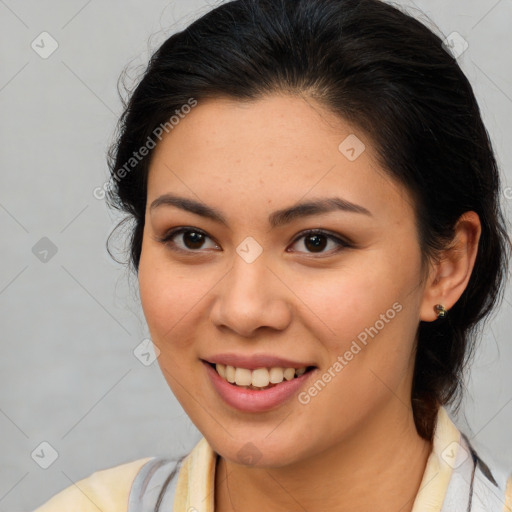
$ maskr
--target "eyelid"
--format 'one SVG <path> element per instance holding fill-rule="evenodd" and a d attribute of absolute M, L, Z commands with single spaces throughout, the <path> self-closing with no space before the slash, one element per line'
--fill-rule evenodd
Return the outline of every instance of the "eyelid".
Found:
<path fill-rule="evenodd" d="M 299 251 L 300 253 L 314 256 L 318 255 L 317 257 L 327 256 L 338 253 L 340 250 L 354 247 L 353 243 L 347 239 L 331 231 L 320 228 L 310 228 L 312 229 L 307 229 L 300 232 L 296 235 L 291 245 L 294 245 L 297 241 L 306 236 L 311 235 L 319 234 L 324 236 L 330 240 L 335 241 L 339 246 L 335 249 L 330 251 L 319 253 L 309 252 L 305 252 Z"/>
<path fill-rule="evenodd" d="M 322 235 L 338 244 L 337 248 L 331 251 L 318 253 L 311 252 L 295 251 L 303 254 L 307 254 L 316 257 L 328 256 L 336 253 L 343 249 L 351 248 L 355 246 L 351 241 L 342 236 L 325 229 L 317 228 L 311 228 L 299 232 L 294 238 L 290 245 L 294 245 L 302 238 L 309 235 L 313 235 L 317 234 Z M 201 229 L 191 226 L 180 226 L 169 230 L 161 237 L 157 237 L 158 241 L 171 247 L 173 251 L 189 254 L 200 254 L 202 249 L 194 250 L 187 250 L 176 246 L 172 241 L 174 237 L 185 232 L 196 232 L 212 240 L 218 246 L 220 246 L 216 240 Z"/>
<path fill-rule="evenodd" d="M 209 235 L 204 231 L 198 228 L 191 226 L 180 226 L 169 230 L 161 237 L 157 237 L 157 241 L 169 246 L 173 251 L 179 252 L 187 254 L 200 254 L 200 250 L 195 251 L 193 250 L 187 250 L 176 246 L 172 241 L 174 237 L 185 232 L 195 232 L 200 234 L 206 237 L 211 239 L 218 247 L 219 245 L 214 238 Z"/>

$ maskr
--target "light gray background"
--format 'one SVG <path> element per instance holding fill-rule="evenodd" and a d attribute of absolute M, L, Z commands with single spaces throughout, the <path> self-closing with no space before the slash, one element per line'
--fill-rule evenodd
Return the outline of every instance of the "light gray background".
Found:
<path fill-rule="evenodd" d="M 100 469 L 156 454 L 178 455 L 190 450 L 201 437 L 177 402 L 155 363 L 145 367 L 132 352 L 148 334 L 137 296 L 137 282 L 107 255 L 104 243 L 118 218 L 93 196 L 93 189 L 103 184 L 107 176 L 105 156 L 121 107 L 115 86 L 123 67 L 131 61 L 132 77 L 142 70 L 150 53 L 173 32 L 182 28 L 215 3 L 202 0 L 101 1 L 0 0 L 0 141 L 0 223 L 1 227 L 0 310 L 3 331 L 0 347 L 0 512 L 31 510 L 62 489 Z M 458 59 L 474 87 L 501 164 L 505 186 L 512 185 L 512 66 L 510 52 L 512 45 L 512 0 L 419 0 L 400 3 L 425 21 L 424 11 L 446 36 L 456 30 L 469 42 L 469 49 Z M 468 434 L 483 456 L 490 455 L 504 467 L 512 469 L 512 392 L 511 295 L 508 287 L 505 303 L 488 327 L 468 380 L 468 395 L 461 413 L 453 421 Z M 60 46 L 48 59 L 42 59 L 30 46 L 43 30 L 49 32 Z M 42 469 L 30 455 L 44 440 L 54 446 L 59 458 L 47 469 Z M 44 264 L 32 252 L 33 245 L 46 236 L 57 246 L 57 253 Z M 512 188 L 503 200 L 509 219 L 511 214 Z"/>

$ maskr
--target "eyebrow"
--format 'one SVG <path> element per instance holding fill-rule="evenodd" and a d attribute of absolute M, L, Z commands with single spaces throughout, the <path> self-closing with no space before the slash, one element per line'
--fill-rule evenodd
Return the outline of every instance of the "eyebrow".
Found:
<path fill-rule="evenodd" d="M 268 216 L 269 223 L 272 228 L 280 227 L 291 222 L 296 219 L 313 215 L 338 211 L 361 214 L 372 216 L 371 212 L 363 206 L 359 205 L 338 197 L 331 197 L 312 200 L 300 203 L 290 207 L 275 211 Z M 152 211 L 158 207 L 163 206 L 173 206 L 209 219 L 227 226 L 229 226 L 225 218 L 220 211 L 195 200 L 170 194 L 164 194 L 155 199 L 151 204 L 149 210 Z"/>

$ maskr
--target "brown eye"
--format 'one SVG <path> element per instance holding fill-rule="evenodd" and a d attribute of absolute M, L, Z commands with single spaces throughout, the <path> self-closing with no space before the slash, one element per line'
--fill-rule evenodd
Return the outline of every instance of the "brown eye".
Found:
<path fill-rule="evenodd" d="M 312 234 L 314 235 L 309 235 L 305 237 L 304 245 L 313 252 L 320 252 L 324 249 L 327 244 L 327 237 L 324 235 Z"/>
<path fill-rule="evenodd" d="M 188 231 L 183 233 L 183 239 L 184 243 L 187 248 L 194 249 L 200 249 L 204 242 L 204 234 L 193 231 Z"/>
<path fill-rule="evenodd" d="M 191 227 L 182 227 L 172 230 L 158 241 L 167 245 L 173 250 L 180 252 L 187 252 L 191 253 L 198 252 L 203 249 L 208 249 L 212 247 L 205 247 L 206 241 L 212 239 L 207 235 L 201 231 Z M 214 249 L 219 247 L 216 244 L 212 243 Z"/>
<path fill-rule="evenodd" d="M 202 231 L 192 227 L 181 227 L 172 230 L 163 237 L 158 240 L 168 246 L 173 250 L 179 252 L 192 254 L 197 253 L 199 254 L 205 250 L 212 249 L 221 249 L 207 234 Z M 322 230 L 310 230 L 303 233 L 295 239 L 293 245 L 298 245 L 300 240 L 303 240 L 302 245 L 307 251 L 297 251 L 311 254 L 328 255 L 336 253 L 346 248 L 353 247 L 350 243 L 334 235 Z M 207 246 L 210 239 L 210 247 Z"/>
<path fill-rule="evenodd" d="M 299 235 L 295 240 L 293 245 L 300 245 L 306 249 L 306 251 L 297 251 L 313 254 L 323 254 L 327 255 L 339 252 L 345 248 L 351 247 L 351 244 L 336 236 L 322 230 L 310 230 Z M 327 251 L 323 250 L 327 248 L 329 249 Z M 303 240 L 301 244 L 298 243 Z"/>

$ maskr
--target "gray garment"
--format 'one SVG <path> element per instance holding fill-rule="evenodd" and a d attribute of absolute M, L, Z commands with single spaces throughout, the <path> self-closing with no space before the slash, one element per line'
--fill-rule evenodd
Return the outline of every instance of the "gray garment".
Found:
<path fill-rule="evenodd" d="M 507 476 L 505 472 L 495 467 L 491 470 L 478 456 L 465 434 L 461 433 L 460 444 L 456 458 L 453 462 L 453 470 L 441 512 L 503 512 L 505 508 L 505 497 Z"/>
<path fill-rule="evenodd" d="M 174 499 L 179 472 L 184 456 L 180 459 L 176 460 L 164 457 L 153 457 L 141 467 L 134 480 L 130 491 L 129 500 L 128 512 L 173 512 Z"/>

